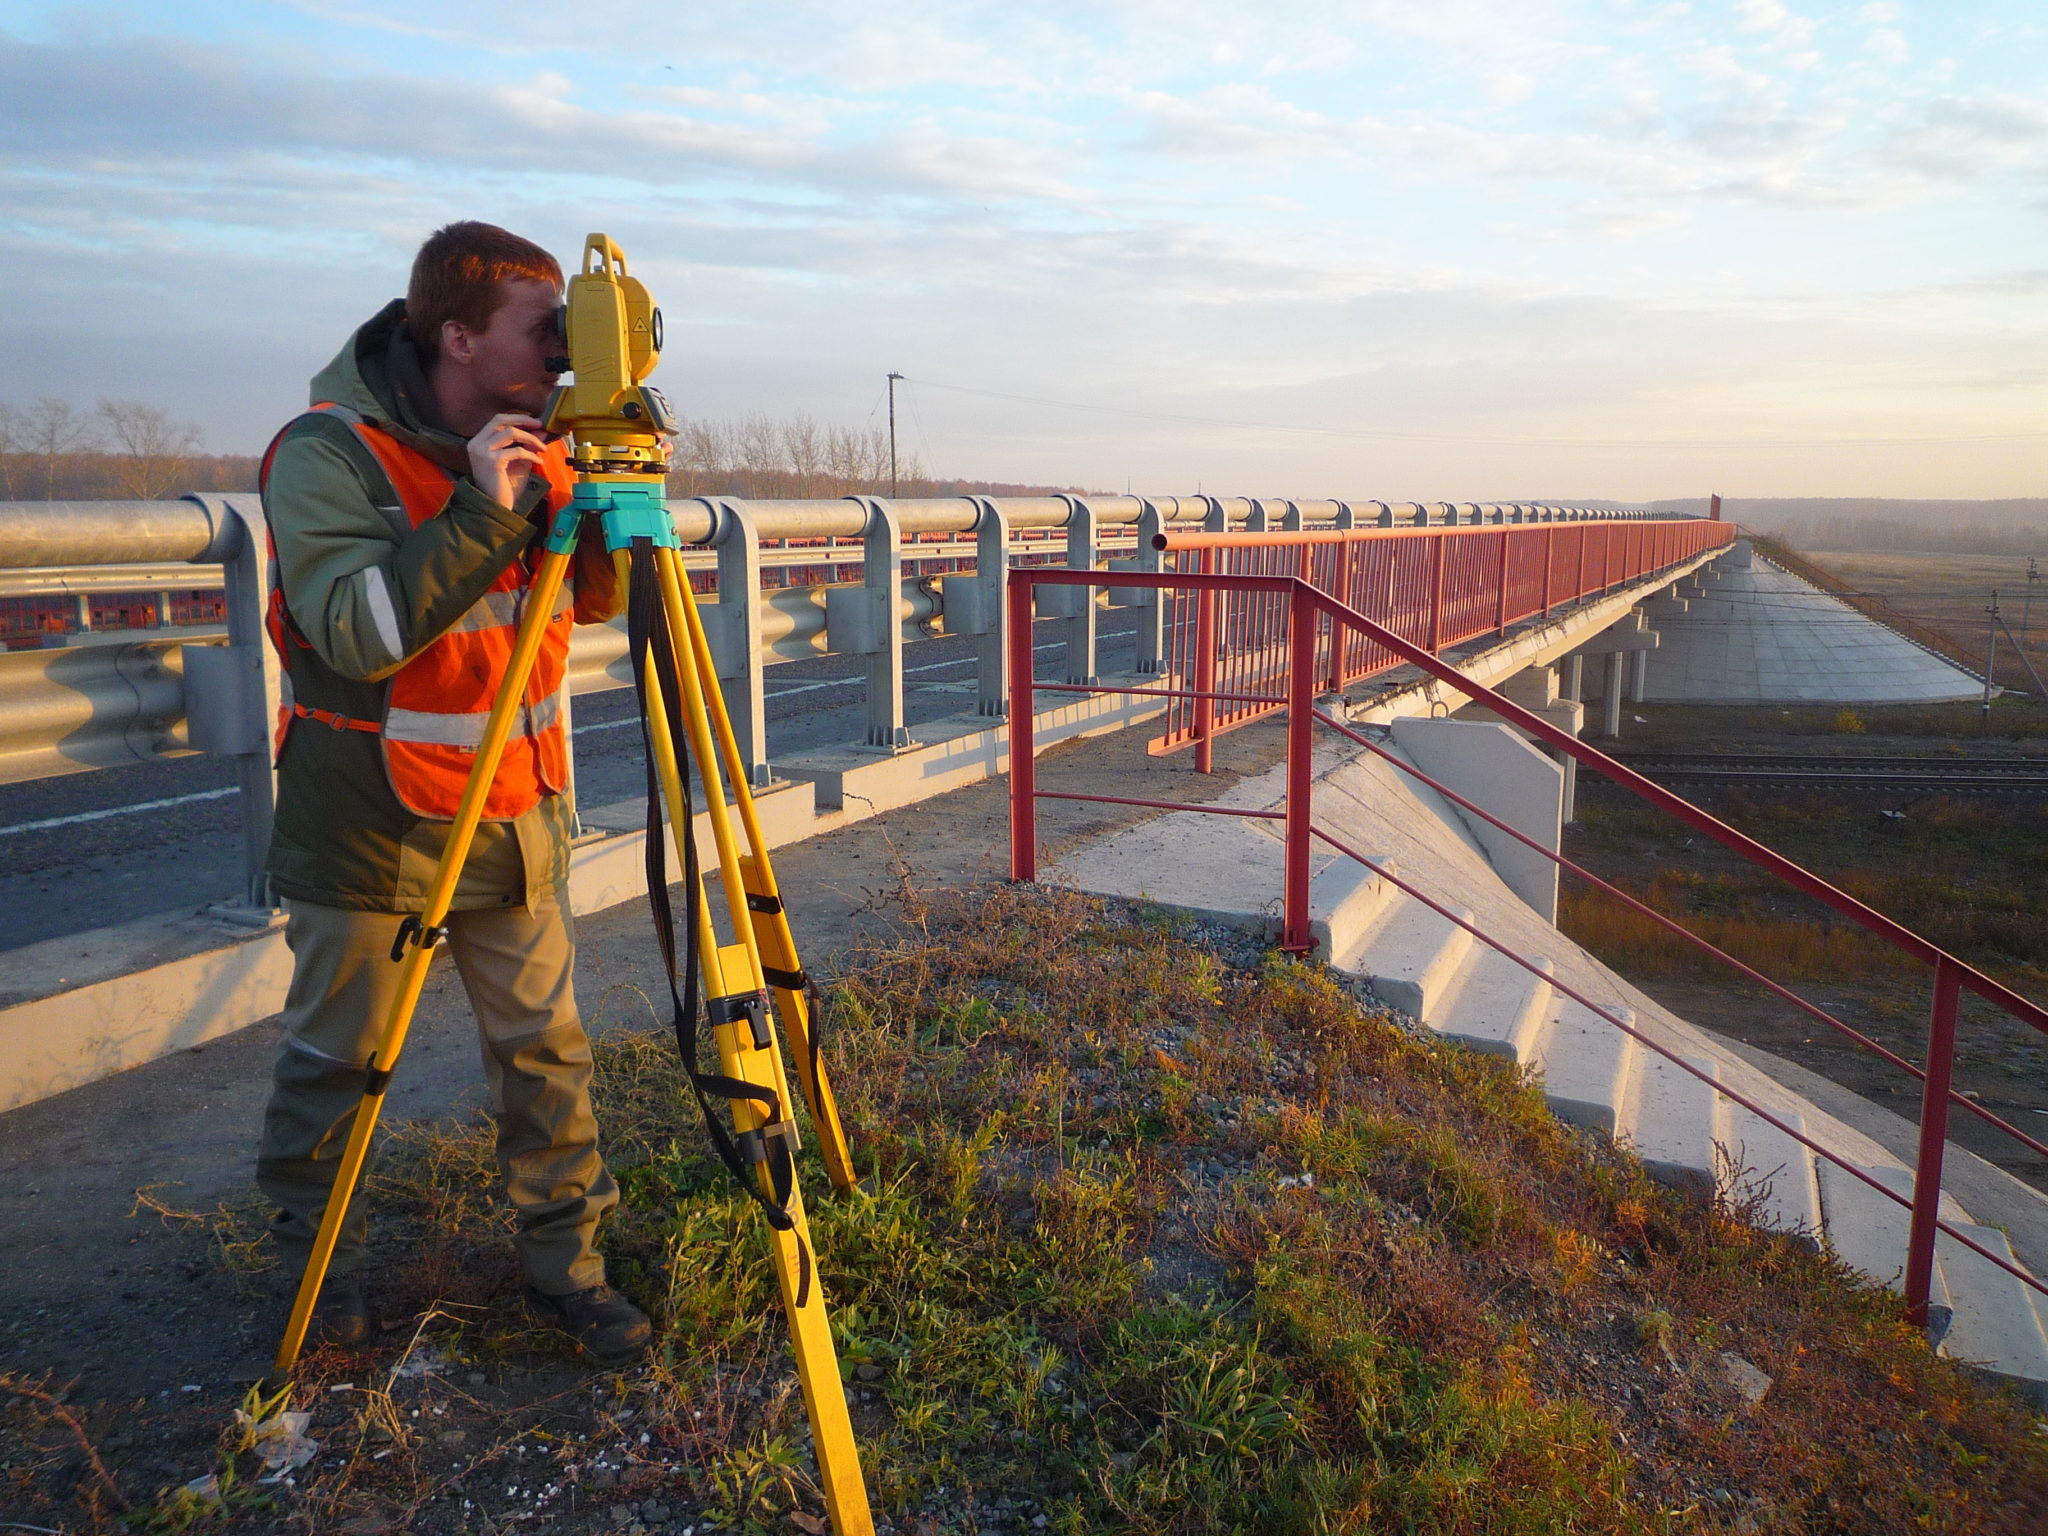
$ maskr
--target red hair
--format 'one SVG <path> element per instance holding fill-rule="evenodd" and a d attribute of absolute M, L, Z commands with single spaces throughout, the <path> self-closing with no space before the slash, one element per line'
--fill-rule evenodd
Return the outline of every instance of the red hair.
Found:
<path fill-rule="evenodd" d="M 559 289 L 563 283 L 562 269 L 554 257 L 539 246 L 497 226 L 477 221 L 460 221 L 437 230 L 422 245 L 413 264 L 406 297 L 407 325 L 423 362 L 431 362 L 437 354 L 443 325 L 453 320 L 476 332 L 486 329 L 505 297 L 504 284 L 508 279 L 525 278 L 544 281 Z"/>

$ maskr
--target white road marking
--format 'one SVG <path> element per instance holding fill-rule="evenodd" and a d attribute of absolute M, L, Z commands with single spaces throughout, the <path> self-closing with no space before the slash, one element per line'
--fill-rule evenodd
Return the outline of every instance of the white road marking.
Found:
<path fill-rule="evenodd" d="M 152 800 L 135 804 L 77 813 L 0 828 L 0 836 L 4 836 L 48 830 L 124 815 L 173 807 L 179 805 L 222 798 L 238 794 L 239 788 L 231 787 Z"/>

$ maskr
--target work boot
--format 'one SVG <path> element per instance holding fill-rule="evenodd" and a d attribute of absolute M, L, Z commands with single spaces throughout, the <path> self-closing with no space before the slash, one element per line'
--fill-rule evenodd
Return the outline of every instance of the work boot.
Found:
<path fill-rule="evenodd" d="M 310 1319 L 305 1344 L 309 1349 L 333 1343 L 351 1347 L 362 1344 L 370 1334 L 370 1323 L 360 1274 L 351 1272 L 339 1275 L 330 1273 L 325 1277 Z M 276 1331 L 281 1335 L 288 1322 L 297 1294 L 297 1269 L 291 1269 L 293 1278 L 285 1283 Z"/>
<path fill-rule="evenodd" d="M 628 1299 L 604 1283 L 563 1295 L 549 1295 L 527 1285 L 525 1297 L 536 1312 L 571 1335 L 585 1351 L 606 1365 L 624 1365 L 643 1355 L 652 1340 L 652 1326 L 646 1315 Z"/>

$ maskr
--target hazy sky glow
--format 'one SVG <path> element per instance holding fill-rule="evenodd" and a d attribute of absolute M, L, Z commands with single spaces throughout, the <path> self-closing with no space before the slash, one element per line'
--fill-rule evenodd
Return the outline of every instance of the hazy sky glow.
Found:
<path fill-rule="evenodd" d="M 1084 5 L 713 3 L 541 8 L 411 1 L 54 8 L 0 1 L 0 397 L 133 395 L 202 422 L 212 448 L 251 451 L 303 400 L 304 380 L 402 281 L 418 239 L 446 219 L 481 216 L 530 234 L 571 260 L 587 230 L 612 233 L 665 304 L 670 348 L 657 379 L 687 413 L 807 410 L 831 422 L 869 421 L 887 369 L 904 372 L 903 433 L 938 471 L 1144 490 L 1443 498 L 1741 495 L 2048 495 L 2048 16 L 2035 0 L 1694 0 L 1358 0 L 1350 5 L 1100 0 Z"/>

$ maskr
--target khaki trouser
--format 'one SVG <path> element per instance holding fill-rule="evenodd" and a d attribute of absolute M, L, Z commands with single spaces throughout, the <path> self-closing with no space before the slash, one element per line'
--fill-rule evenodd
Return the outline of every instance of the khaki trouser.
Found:
<path fill-rule="evenodd" d="M 593 1244 L 598 1221 L 617 1201 L 617 1187 L 601 1161 L 588 1093 L 592 1057 L 572 995 L 573 931 L 560 899 L 542 899 L 531 914 L 525 907 L 451 912 L 447 939 L 479 1025 L 484 1069 L 498 1131 L 496 1156 L 518 1218 L 515 1244 L 530 1284 L 557 1296 L 603 1282 L 606 1272 Z M 401 969 L 389 956 L 401 917 L 291 902 L 285 936 L 296 962 L 282 1018 L 286 1034 L 278 1056 L 257 1165 L 257 1184 L 280 1207 L 271 1229 L 294 1276 L 306 1263 L 364 1087 L 366 1063 L 381 1032 Z M 361 1266 L 366 1226 L 365 1195 L 358 1185 L 328 1272 L 340 1276 Z"/>

